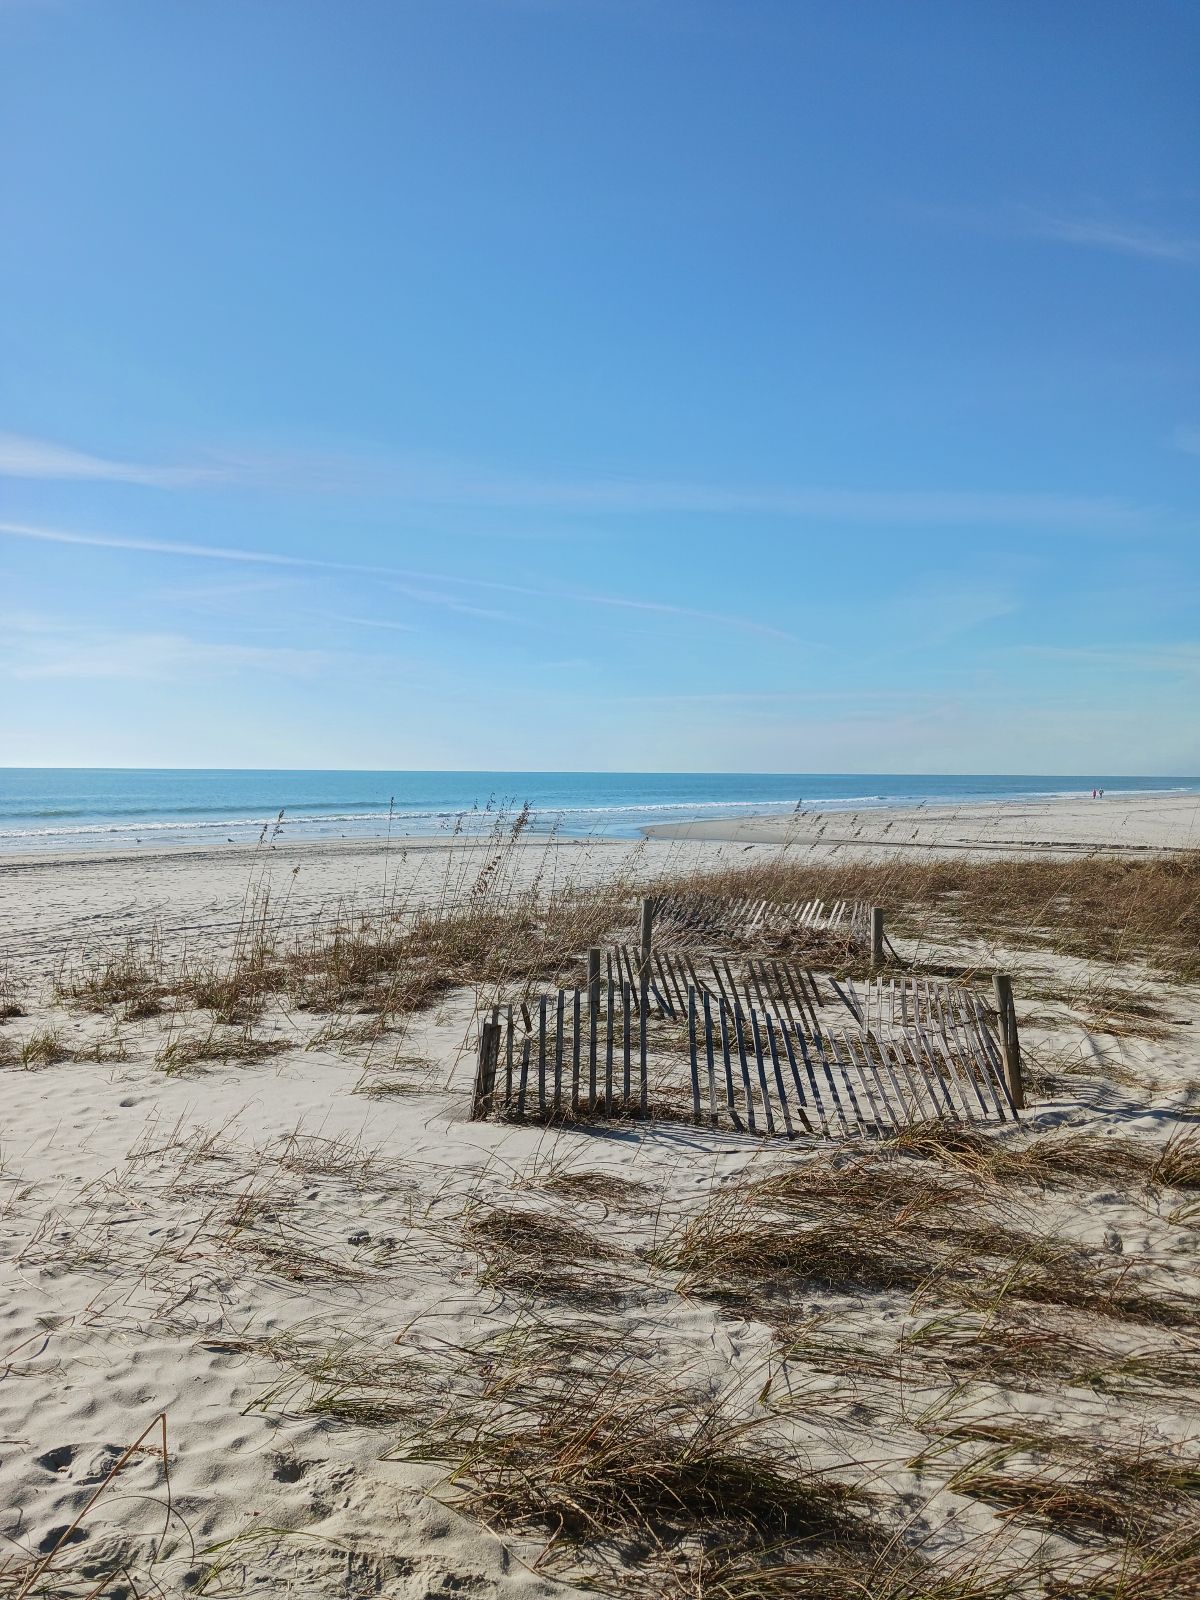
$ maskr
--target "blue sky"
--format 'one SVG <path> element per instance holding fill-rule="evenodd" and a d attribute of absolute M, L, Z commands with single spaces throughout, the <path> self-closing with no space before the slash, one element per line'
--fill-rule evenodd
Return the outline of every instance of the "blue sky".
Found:
<path fill-rule="evenodd" d="M 1195 773 L 1200 770 L 1200 165 L 1200 11 L 1188 0 L 809 3 L 799 0 L 0 0 L 0 764 Z"/>

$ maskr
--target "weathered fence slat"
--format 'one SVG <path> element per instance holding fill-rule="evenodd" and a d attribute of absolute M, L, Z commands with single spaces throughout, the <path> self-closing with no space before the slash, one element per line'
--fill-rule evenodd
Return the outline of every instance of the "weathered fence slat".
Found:
<path fill-rule="evenodd" d="M 559 989 L 557 1004 L 555 1042 L 553 1108 L 556 1115 L 561 1112 L 562 1102 L 563 1061 L 565 1021 L 565 991 Z"/>
<path fill-rule="evenodd" d="M 701 1110 L 698 1056 L 696 1007 L 694 990 L 689 990 L 687 1010 L 691 1083 L 693 1106 L 693 1119 L 698 1125 L 701 1120 Z"/>
<path fill-rule="evenodd" d="M 621 985 L 622 1005 L 623 1053 L 623 1100 L 628 1103 L 631 1092 L 631 994 L 630 985 L 627 980 L 623 980 Z"/>
<path fill-rule="evenodd" d="M 529 1069 L 529 1042 L 527 1038 L 522 1052 L 516 1108 L 516 1113 L 519 1118 L 524 1118 L 526 1110 L 526 1100 Z M 542 1016 L 544 1022 L 544 1002 L 542 1008 Z"/>
<path fill-rule="evenodd" d="M 753 1094 L 749 1073 L 747 1054 L 743 1026 L 743 1017 L 740 1008 L 734 1008 L 733 1013 L 733 1020 L 746 1108 L 747 1123 L 751 1133 L 757 1133 L 757 1126 Z"/>
<path fill-rule="evenodd" d="M 610 953 L 607 964 L 606 1004 L 605 1065 L 605 1086 L 604 1101 L 606 1112 L 611 1113 L 613 1106 L 614 1036 L 614 995 L 612 958 Z"/>
<path fill-rule="evenodd" d="M 708 992 L 704 991 L 702 997 L 704 1016 L 709 1113 L 710 1125 L 716 1128 L 718 1121 L 715 1076 L 714 1044 L 710 998 Z"/>
<path fill-rule="evenodd" d="M 773 1071 L 781 1113 L 784 1122 L 786 1135 L 789 1140 L 794 1140 L 796 1136 L 788 1104 L 786 1091 L 780 1063 L 774 1024 L 771 1014 L 767 1012 L 764 1017 Z M 807 1120 L 804 1116 L 803 1108 L 801 1104 L 796 1109 L 807 1127 Z"/>
<path fill-rule="evenodd" d="M 728 1009 L 722 1002 L 719 1006 L 719 1020 L 726 1087 L 727 1106 L 733 1126 L 740 1131 L 743 1127 L 737 1108 L 736 1103 L 732 1071 L 730 1037 L 726 1018 Z"/>
<path fill-rule="evenodd" d="M 571 1110 L 573 1115 L 577 1117 L 580 1106 L 581 1031 L 581 993 L 577 986 L 573 992 L 572 1015 L 572 1053 Z"/>
<path fill-rule="evenodd" d="M 775 1124 L 764 1061 L 763 1049 L 757 1013 L 752 1010 L 750 1016 L 757 1070 L 767 1134 L 773 1136 L 775 1132 Z"/>
<path fill-rule="evenodd" d="M 588 954 L 588 1108 L 593 1111 L 597 1102 L 598 1078 L 598 1053 L 600 998 L 600 948 L 592 948 Z"/>

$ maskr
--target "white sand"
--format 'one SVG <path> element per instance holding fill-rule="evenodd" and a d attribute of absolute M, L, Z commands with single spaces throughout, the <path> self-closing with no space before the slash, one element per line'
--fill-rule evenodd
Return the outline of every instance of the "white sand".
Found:
<path fill-rule="evenodd" d="M 792 848 L 844 852 L 849 846 L 866 856 L 897 852 L 1043 853 L 1118 852 L 1200 848 L 1200 794 L 1119 794 L 1106 793 L 1103 799 L 1061 797 L 964 805 L 828 811 L 805 810 L 799 814 L 654 826 L 648 832 L 657 839 L 788 845 Z"/>
<path fill-rule="evenodd" d="M 325 1019 L 275 1006 L 257 1032 L 295 1043 L 258 1065 L 227 1063 L 173 1078 L 154 1063 L 170 1018 L 123 1024 L 116 1060 L 112 1022 L 55 1005 L 49 987 L 57 962 L 159 929 L 172 952 L 226 945 L 251 882 L 302 923 L 338 899 L 369 909 L 386 893 L 378 847 L 279 848 L 269 859 L 237 850 L 7 863 L 0 866 L 0 943 L 28 1014 L 0 1025 L 0 1037 L 17 1046 L 48 1025 L 81 1057 L 36 1070 L 0 1067 L 0 1563 L 46 1551 L 81 1512 L 122 1450 L 166 1413 L 171 1466 L 169 1498 L 154 1437 L 83 1519 L 81 1540 L 56 1556 L 56 1568 L 81 1571 L 80 1594 L 119 1558 L 144 1592 L 181 1595 L 215 1567 L 207 1593 L 315 1596 L 573 1593 L 530 1569 L 538 1544 L 502 1537 L 452 1509 L 440 1469 L 401 1460 L 406 1415 L 370 1425 L 309 1412 L 316 1389 L 302 1371 L 302 1351 L 354 1347 L 374 1370 L 417 1353 L 430 1360 L 512 1324 L 513 1305 L 477 1284 L 478 1257 L 461 1242 L 462 1210 L 471 1200 L 554 1206 L 619 1247 L 635 1299 L 607 1322 L 651 1341 L 661 1366 L 756 1396 L 768 1371 L 782 1381 L 768 1331 L 676 1293 L 670 1274 L 649 1270 L 632 1252 L 668 1217 L 750 1164 L 806 1158 L 726 1134 L 665 1126 L 603 1135 L 472 1124 L 463 1119 L 473 1066 L 467 1044 L 475 997 L 462 992 L 375 1045 L 318 1039 Z M 929 1441 L 915 1420 L 940 1395 L 951 1416 L 1022 1413 L 1101 1441 L 1134 1437 L 1181 1450 L 1197 1419 L 1178 1402 L 1069 1390 L 943 1392 L 798 1365 L 789 1373 L 801 1436 L 814 1463 L 839 1468 L 859 1460 L 929 1527 L 932 1551 L 977 1535 L 1028 1546 L 1032 1535 L 999 1520 L 980 1500 L 935 1491 L 952 1460 L 923 1475 L 907 1464 Z M 1060 1126 L 1164 1139 L 1196 1096 L 1197 995 L 1173 991 L 1162 1039 L 1094 1035 L 1065 1003 L 1020 1002 L 1028 1052 L 1055 1061 L 1056 1089 L 1030 1109 L 1026 1131 Z M 877 849 L 914 828 L 932 845 L 1185 846 L 1196 841 L 1197 799 L 1143 798 L 906 816 L 879 813 L 831 822 L 854 847 Z M 1044 1197 L 1036 1218 L 1088 1244 L 1146 1261 L 1165 1287 L 1200 1292 L 1194 1233 L 1170 1217 L 1180 1197 L 1136 1194 L 1112 1185 Z M 779 842 L 766 825 L 740 824 L 735 845 L 709 843 L 712 825 L 683 842 L 526 848 L 521 871 L 585 880 L 620 867 L 638 874 L 699 860 L 744 860 L 747 841 Z M 841 1349 L 883 1354 L 911 1314 L 905 1295 L 813 1297 L 821 1334 Z M 653 1199 L 634 1211 L 548 1200 L 537 1187 L 554 1162 L 643 1179 Z M 412 850 L 389 861 L 390 882 L 426 894 L 446 881 L 446 850 Z M 1006 954 L 1024 993 L 1051 979 L 1062 988 L 1093 976 L 1081 965 Z M 451 878 L 469 883 L 484 858 L 461 848 Z M 1128 1344 L 1171 1345 L 1171 1337 L 1142 1327 L 1122 1335 Z M 383 1082 L 407 1090 L 376 1099 L 354 1091 Z M 299 1277 L 275 1249 L 303 1253 Z"/>

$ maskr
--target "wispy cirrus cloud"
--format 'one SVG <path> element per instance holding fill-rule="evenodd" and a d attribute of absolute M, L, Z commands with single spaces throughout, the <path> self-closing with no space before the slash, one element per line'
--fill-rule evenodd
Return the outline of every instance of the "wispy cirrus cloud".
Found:
<path fill-rule="evenodd" d="M 5 432 L 0 434 L 0 476 L 59 481 L 103 481 L 161 488 L 191 487 L 224 480 L 221 469 L 183 466 L 155 466 L 107 458 L 54 443 Z"/>
<path fill-rule="evenodd" d="M 0 618 L 6 642 L 0 653 L 0 673 L 15 680 L 77 679 L 176 680 L 253 671 L 309 678 L 327 670 L 332 658 L 328 652 L 311 649 L 216 642 L 167 631 L 132 632 L 102 629 L 20 615 Z"/>
<path fill-rule="evenodd" d="M 110 459 L 54 443 L 0 433 L 0 475 L 48 480 L 109 482 L 169 489 L 250 487 L 288 493 L 378 497 L 404 507 L 433 506 L 568 514 L 758 516 L 824 523 L 1085 528 L 1129 526 L 1157 516 L 1155 510 L 1106 495 L 1032 491 L 884 488 L 773 484 L 727 484 L 613 475 L 548 476 L 490 472 L 468 464 L 427 464 L 371 455 L 323 456 L 311 452 L 267 455 L 206 453 L 203 463 L 146 464 Z"/>
<path fill-rule="evenodd" d="M 464 589 L 517 595 L 542 600 L 645 612 L 713 624 L 797 644 L 794 634 L 755 619 L 697 609 L 665 601 L 617 596 L 565 588 L 553 589 L 501 581 L 322 558 L 129 536 L 85 533 L 12 522 L 0 522 L 0 536 L 13 539 L 96 549 L 136 552 L 172 557 L 342 573 L 396 580 L 395 586 L 419 602 L 507 621 L 519 620 L 509 614 L 468 604 L 455 596 L 412 588 L 412 584 L 436 583 Z"/>
<path fill-rule="evenodd" d="M 1102 217 L 1028 212 L 1025 216 L 1025 231 L 1034 236 L 1078 246 L 1159 261 L 1188 265 L 1200 264 L 1200 238 L 1160 230 Z"/>
<path fill-rule="evenodd" d="M 1175 643 L 1120 647 L 1112 649 L 1083 647 L 1023 646 L 1020 653 L 1041 659 L 1095 666 L 1112 667 L 1124 671 L 1200 673 L 1200 641 L 1183 641 Z"/>
<path fill-rule="evenodd" d="M 1039 239 L 1071 246 L 1184 266 L 1200 264 L 1200 236 L 1174 229 L 1142 224 L 1099 210 L 1082 211 L 1065 208 L 1044 208 L 1026 205 L 999 205 L 992 207 L 917 207 L 919 214 L 940 222 L 1009 237 Z"/>

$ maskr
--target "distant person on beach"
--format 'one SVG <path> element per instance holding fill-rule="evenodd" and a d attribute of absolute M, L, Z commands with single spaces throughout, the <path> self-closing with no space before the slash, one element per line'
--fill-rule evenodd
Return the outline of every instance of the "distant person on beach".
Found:
<path fill-rule="evenodd" d="M 1097 797 L 1098 792 L 1095 786 L 1091 792 L 1091 797 L 1094 801 Z"/>

